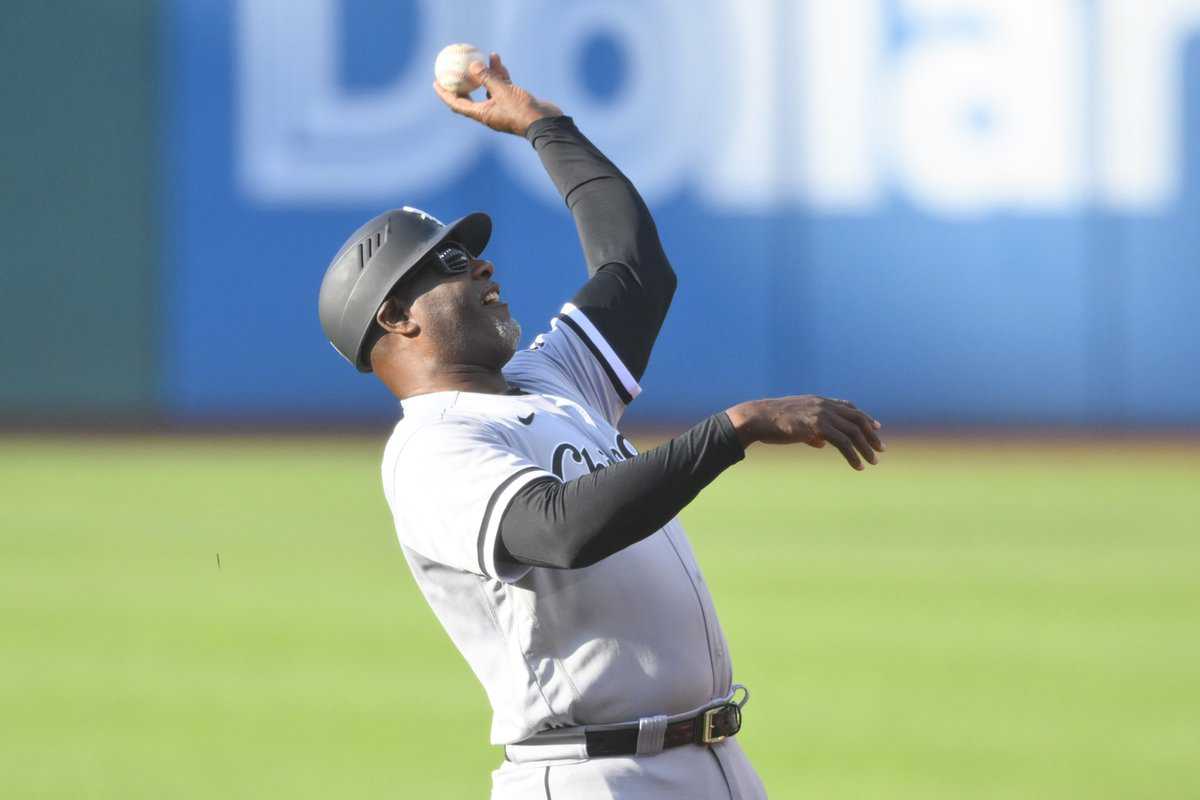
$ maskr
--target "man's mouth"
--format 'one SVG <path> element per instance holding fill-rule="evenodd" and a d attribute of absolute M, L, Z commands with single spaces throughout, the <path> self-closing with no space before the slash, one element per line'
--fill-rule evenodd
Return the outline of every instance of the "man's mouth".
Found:
<path fill-rule="evenodd" d="M 486 306 L 500 303 L 500 287 L 496 284 L 492 284 L 484 293 L 482 296 L 482 304 Z"/>

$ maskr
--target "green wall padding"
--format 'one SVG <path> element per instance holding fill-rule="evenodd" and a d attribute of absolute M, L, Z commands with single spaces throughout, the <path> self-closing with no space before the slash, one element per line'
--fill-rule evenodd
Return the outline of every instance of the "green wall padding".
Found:
<path fill-rule="evenodd" d="M 93 0 L 86 2 L 6 1 L 0 21 L 0 180 L 0 235 L 0 417 L 136 416 L 154 410 L 157 384 L 155 346 L 157 315 L 154 171 L 159 163 L 155 106 L 157 72 L 155 3 L 141 0 Z"/>

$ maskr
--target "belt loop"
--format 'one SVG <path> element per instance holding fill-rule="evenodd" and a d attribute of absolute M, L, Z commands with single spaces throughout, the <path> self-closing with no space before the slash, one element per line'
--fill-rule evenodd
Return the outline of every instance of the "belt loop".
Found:
<path fill-rule="evenodd" d="M 636 748 L 636 755 L 652 755 L 660 753 L 663 749 L 668 720 L 667 715 L 658 715 L 651 717 L 643 717 L 638 720 L 638 734 Z"/>

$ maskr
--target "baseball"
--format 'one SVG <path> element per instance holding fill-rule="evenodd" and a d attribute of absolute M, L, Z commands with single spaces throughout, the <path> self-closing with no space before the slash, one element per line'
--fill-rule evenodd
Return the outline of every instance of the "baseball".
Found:
<path fill-rule="evenodd" d="M 488 63 L 487 57 L 474 45 L 463 43 L 449 45 L 441 50 L 435 59 L 435 76 L 438 83 L 444 88 L 461 96 L 467 95 L 479 85 L 469 74 L 468 67 L 472 62 L 478 61 L 486 67 Z"/>

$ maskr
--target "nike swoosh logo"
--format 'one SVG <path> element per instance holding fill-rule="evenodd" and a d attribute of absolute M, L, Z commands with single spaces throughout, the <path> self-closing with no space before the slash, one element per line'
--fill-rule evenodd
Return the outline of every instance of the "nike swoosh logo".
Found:
<path fill-rule="evenodd" d="M 534 418 L 535 412 L 531 412 L 527 417 L 518 416 L 518 420 L 525 425 L 531 425 Z"/>

